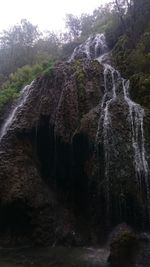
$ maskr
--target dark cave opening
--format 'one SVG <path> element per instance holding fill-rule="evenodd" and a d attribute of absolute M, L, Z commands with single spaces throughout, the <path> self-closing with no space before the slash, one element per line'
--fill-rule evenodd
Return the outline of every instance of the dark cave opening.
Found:
<path fill-rule="evenodd" d="M 49 187 L 59 192 L 58 197 L 68 205 L 73 207 L 80 212 L 80 211 L 85 212 L 88 208 L 88 179 L 85 168 L 85 163 L 89 156 L 90 151 L 88 138 L 84 135 L 80 134 L 76 134 L 73 139 L 72 143 L 65 143 L 61 138 L 54 135 L 54 127 L 49 125 L 49 116 L 42 116 L 39 123 L 37 130 L 36 137 L 37 155 L 40 166 L 40 171 L 42 177 Z"/>
<path fill-rule="evenodd" d="M 75 216 L 77 224 L 83 233 L 85 227 L 90 233 L 95 233 L 97 240 L 101 240 L 105 238 L 112 228 L 119 223 L 126 222 L 130 225 L 136 226 L 137 222 L 141 225 L 140 216 L 139 214 L 135 214 L 135 219 L 133 216 L 133 209 L 132 205 L 133 201 L 129 201 L 128 205 L 124 207 L 122 203 L 122 212 L 120 215 L 118 196 L 112 194 L 110 195 L 111 199 L 109 216 L 107 213 L 107 202 L 105 188 L 106 190 L 106 180 L 104 179 L 105 173 L 104 148 L 102 144 L 98 145 L 97 153 L 94 154 L 94 147 L 90 143 L 87 135 L 80 133 L 75 134 L 71 143 L 65 143 L 61 137 L 55 136 L 54 131 L 54 126 L 49 124 L 50 116 L 41 116 L 37 129 L 32 130 L 31 136 L 28 136 L 33 146 L 33 151 L 41 177 L 45 183 L 56 196 L 58 203 L 68 209 Z M 92 168 L 95 168 L 95 175 L 89 173 L 88 164 L 92 164 Z M 18 221 L 22 226 L 22 222 L 18 220 Z M 29 220 L 26 224 L 30 225 Z"/>
<path fill-rule="evenodd" d="M 49 116 L 41 116 L 40 120 L 39 121 L 38 126 L 35 132 L 35 135 L 36 151 L 39 162 L 40 171 L 43 178 L 48 184 L 50 177 L 52 183 L 53 180 L 55 175 L 55 144 L 54 131 L 53 127 L 50 127 L 49 122 Z"/>
<path fill-rule="evenodd" d="M 0 233 L 1 243 L 3 243 L 3 236 L 4 238 L 4 243 L 3 245 L 14 245 L 21 245 L 28 243 L 28 242 L 31 238 L 33 228 L 32 225 L 31 218 L 31 214 L 32 212 L 30 207 L 19 199 L 10 204 L 4 205 L 0 207 L 0 219 L 1 217 L 0 224 Z"/>
<path fill-rule="evenodd" d="M 76 221 L 76 226 L 81 233 L 85 236 L 89 236 L 91 231 L 89 227 L 91 220 L 90 216 L 89 203 L 89 185 L 88 176 L 86 168 L 87 162 L 90 156 L 90 148 L 89 141 L 87 136 L 83 134 L 75 134 L 72 140 L 72 143 L 68 143 L 64 142 L 62 138 L 54 135 L 54 126 L 49 125 L 49 117 L 41 118 L 41 123 L 39 124 L 36 138 L 37 154 L 38 161 L 40 165 L 40 172 L 42 178 L 50 189 L 55 193 L 58 203 L 66 208 L 70 211 L 70 216 L 72 213 Z"/>
<path fill-rule="evenodd" d="M 72 147 L 73 153 L 73 165 L 72 167 L 73 171 L 72 178 L 73 198 L 77 205 L 77 207 L 80 207 L 81 211 L 84 213 L 88 212 L 89 196 L 89 183 L 86 168 L 86 164 L 84 164 L 88 161 L 90 154 L 90 150 L 89 141 L 86 135 L 78 134 L 74 136 L 73 141 Z"/>

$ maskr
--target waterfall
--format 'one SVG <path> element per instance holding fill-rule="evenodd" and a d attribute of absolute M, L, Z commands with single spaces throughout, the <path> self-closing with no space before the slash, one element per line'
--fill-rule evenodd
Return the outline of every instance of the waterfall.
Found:
<path fill-rule="evenodd" d="M 127 101 L 129 108 L 129 118 L 131 123 L 132 133 L 132 143 L 134 151 L 134 154 L 135 166 L 137 178 L 140 178 L 144 174 L 145 177 L 147 177 L 149 172 L 148 165 L 146 158 L 145 144 L 144 135 L 143 121 L 144 117 L 144 109 L 138 104 L 137 104 L 130 99 L 129 94 L 129 81 L 122 79 L 122 83 L 123 87 L 125 100 Z"/>
<path fill-rule="evenodd" d="M 33 81 L 30 85 L 26 85 L 22 90 L 20 96 L 20 97 L 16 105 L 9 115 L 6 120 L 2 126 L 0 133 L 0 141 L 5 137 L 8 131 L 11 127 L 16 118 L 17 115 L 26 102 L 28 98 L 30 91 L 31 88 L 33 84 Z"/>
<path fill-rule="evenodd" d="M 74 60 L 79 56 L 85 57 L 89 59 L 93 59 L 98 58 L 99 55 L 106 54 L 104 53 L 108 50 L 107 47 L 105 40 L 105 38 L 104 34 L 97 34 L 96 37 L 91 36 L 87 39 L 85 43 L 82 44 L 75 48 L 73 53 L 70 58 L 69 61 L 70 62 Z M 93 48 L 94 45 L 94 50 Z"/>
<path fill-rule="evenodd" d="M 136 180 L 135 183 L 141 195 L 146 192 L 147 201 L 148 205 L 148 212 L 150 216 L 149 197 L 149 169 L 148 165 L 146 152 L 145 148 L 144 129 L 143 125 L 144 117 L 144 109 L 138 104 L 134 102 L 130 99 L 129 88 L 130 84 L 128 80 L 123 79 L 118 71 L 111 65 L 110 56 L 104 34 L 98 34 L 94 37 L 89 37 L 87 41 L 75 49 L 72 55 L 71 60 L 75 60 L 79 55 L 87 58 L 88 59 L 95 59 L 99 61 L 103 65 L 104 71 L 104 94 L 100 104 L 100 109 L 98 127 L 96 138 L 96 143 L 97 145 L 102 142 L 102 136 L 103 138 L 103 142 L 105 162 L 105 182 L 106 186 L 105 190 L 107 202 L 107 211 L 109 214 L 110 204 L 110 197 L 111 183 L 110 178 L 109 169 L 111 154 L 113 153 L 112 148 L 115 150 L 115 143 L 114 141 L 110 148 L 109 140 L 111 134 L 113 136 L 113 131 L 110 108 L 115 102 L 118 98 L 122 97 L 123 101 L 128 108 L 128 122 L 130 127 L 131 137 L 133 156 L 133 164 L 135 171 L 135 176 Z M 111 139 L 115 140 L 115 136 Z"/>

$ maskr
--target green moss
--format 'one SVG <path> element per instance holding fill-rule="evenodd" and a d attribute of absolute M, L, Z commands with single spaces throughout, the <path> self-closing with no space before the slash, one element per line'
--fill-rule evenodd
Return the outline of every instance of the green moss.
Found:
<path fill-rule="evenodd" d="M 130 93 L 133 100 L 140 104 L 145 108 L 150 109 L 149 102 L 150 104 L 150 74 L 149 76 L 150 70 L 150 34 L 147 30 L 144 34 L 142 34 L 140 38 L 136 44 L 136 46 L 133 46 L 133 44 L 127 35 L 122 36 L 118 41 L 115 46 L 112 53 L 113 59 L 117 69 L 119 69 L 122 75 L 123 76 L 131 81 Z"/>
<path fill-rule="evenodd" d="M 86 76 L 84 71 L 83 66 L 81 61 L 77 61 L 76 64 L 76 73 L 75 71 L 76 75 L 76 80 L 78 92 L 78 99 L 80 115 L 80 120 L 85 112 L 85 105 L 86 93 L 85 89 L 86 83 Z"/>
<path fill-rule="evenodd" d="M 143 73 L 139 73 L 134 75 L 133 74 L 130 78 L 132 91 L 131 89 L 131 95 L 132 99 L 133 99 L 144 107 L 144 108 L 149 109 L 150 109 L 150 104 L 149 106 L 150 100 L 150 75 L 148 74 Z"/>
<path fill-rule="evenodd" d="M 76 79 L 77 83 L 78 91 L 79 100 L 83 98 L 84 98 L 85 94 L 85 80 L 86 82 L 85 71 L 84 73 L 82 62 L 79 60 L 77 60 L 75 66 Z"/>
<path fill-rule="evenodd" d="M 45 63 L 42 64 L 43 69 L 42 70 L 42 74 L 47 75 L 49 75 L 52 71 L 54 68 L 54 62 L 52 61 Z"/>
<path fill-rule="evenodd" d="M 84 98 L 85 94 L 85 76 L 83 72 L 81 72 L 77 74 L 78 84 L 78 89 L 79 87 L 78 91 L 79 95 L 80 98 Z"/>

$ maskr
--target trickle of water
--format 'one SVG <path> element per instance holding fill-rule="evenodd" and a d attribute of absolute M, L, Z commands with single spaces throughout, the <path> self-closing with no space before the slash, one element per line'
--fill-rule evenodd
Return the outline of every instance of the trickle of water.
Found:
<path fill-rule="evenodd" d="M 144 132 L 144 125 L 143 127 L 144 119 L 144 109 L 138 104 L 137 104 L 130 99 L 129 94 L 129 87 L 130 83 L 124 79 L 122 79 L 122 84 L 124 93 L 124 97 L 129 107 L 129 120 L 131 125 L 132 139 L 132 144 L 134 152 L 134 162 L 136 174 L 137 183 L 139 187 L 139 191 L 143 190 L 142 189 L 143 179 L 144 178 L 146 186 L 147 191 L 147 195 L 148 201 L 150 196 L 149 187 L 149 180 L 148 182 L 149 174 L 149 168 L 148 163 L 146 157 L 145 143 Z"/>
<path fill-rule="evenodd" d="M 20 98 L 17 104 L 13 110 L 9 115 L 7 119 L 4 123 L 1 130 L 0 135 L 0 141 L 1 141 L 3 137 L 7 134 L 7 132 L 11 126 L 14 121 L 19 110 L 20 110 L 27 100 L 30 92 L 30 89 L 33 84 L 33 81 L 31 84 L 24 87 L 21 92 Z"/>

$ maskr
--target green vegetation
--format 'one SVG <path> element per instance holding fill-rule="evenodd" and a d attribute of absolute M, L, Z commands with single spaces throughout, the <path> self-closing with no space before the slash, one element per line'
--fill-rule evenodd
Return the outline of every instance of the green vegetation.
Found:
<path fill-rule="evenodd" d="M 131 83 L 131 94 L 132 98 L 138 102 L 146 108 L 150 108 L 149 104 L 150 96 L 150 18 L 150 2 L 147 0 L 136 0 L 138 1 L 133 1 L 132 6 L 124 16 L 124 22 L 125 28 L 122 27 L 122 31 L 118 37 L 113 48 L 113 55 L 114 63 L 126 78 L 130 79 Z M 112 33 L 116 34 L 116 30 L 113 29 Z M 120 21 L 120 25 L 122 25 Z"/>
<path fill-rule="evenodd" d="M 84 98 L 85 94 L 85 74 L 83 69 L 83 65 L 82 67 L 81 63 L 79 59 L 76 63 L 76 72 L 77 82 L 78 90 L 79 98 Z"/>
<path fill-rule="evenodd" d="M 26 65 L 32 66 L 37 64 L 40 65 L 45 61 L 52 61 L 57 59 L 61 59 L 61 55 L 60 55 L 62 48 L 60 44 L 60 40 L 55 33 L 51 32 L 47 32 L 47 36 L 44 36 L 39 32 L 38 27 L 33 25 L 29 22 L 23 19 L 20 23 L 7 30 L 0 33 L 0 87 L 9 78 L 10 74 L 15 73 L 19 67 L 20 68 Z"/>
<path fill-rule="evenodd" d="M 0 95 L 0 110 L 8 103 L 13 101 L 14 100 L 18 97 L 21 90 L 25 85 L 29 84 L 36 78 L 40 75 L 44 74 L 48 74 L 50 72 L 54 65 L 54 61 L 48 61 L 50 62 L 45 62 L 41 64 L 36 64 L 32 66 L 26 65 L 24 67 L 17 69 L 17 71 L 15 73 L 11 74 L 8 80 L 1 86 Z"/>

